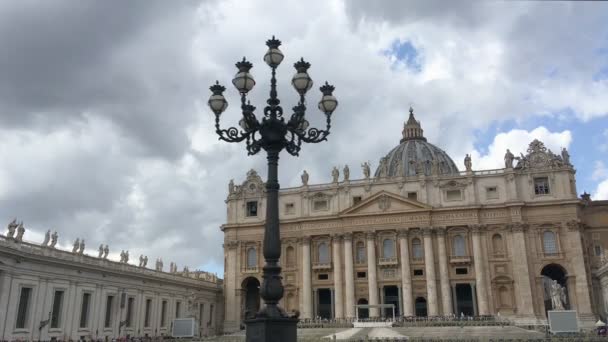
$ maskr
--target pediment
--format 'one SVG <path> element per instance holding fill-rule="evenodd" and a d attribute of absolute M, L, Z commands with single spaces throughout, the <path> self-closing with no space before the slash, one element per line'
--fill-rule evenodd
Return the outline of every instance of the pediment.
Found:
<path fill-rule="evenodd" d="M 432 209 L 432 207 L 426 204 L 413 200 L 385 191 L 381 191 L 342 212 L 341 215 L 348 215 L 371 214 L 416 211 L 427 211 Z"/>

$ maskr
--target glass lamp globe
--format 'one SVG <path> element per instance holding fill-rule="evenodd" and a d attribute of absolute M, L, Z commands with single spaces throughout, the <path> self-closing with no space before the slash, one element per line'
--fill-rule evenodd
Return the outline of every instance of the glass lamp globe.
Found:
<path fill-rule="evenodd" d="M 282 52 L 277 48 L 270 47 L 264 56 L 264 60 L 267 65 L 274 68 L 278 67 L 284 58 L 284 56 Z"/>
<path fill-rule="evenodd" d="M 326 114 L 331 114 L 337 108 L 338 102 L 336 98 L 332 93 L 335 88 L 331 85 L 326 82 L 320 89 L 323 95 L 318 105 L 319 109 Z"/>
<path fill-rule="evenodd" d="M 223 95 L 224 90 L 225 92 L 225 87 L 221 86 L 217 80 L 216 83 L 210 87 L 212 94 L 208 100 L 208 104 L 211 109 L 214 113 L 218 115 L 225 111 L 228 105 L 226 100 Z"/>
<path fill-rule="evenodd" d="M 235 87 L 240 93 L 245 94 L 249 92 L 255 85 L 255 81 L 253 77 L 249 72 L 253 65 L 249 62 L 244 57 L 242 61 L 236 63 L 236 66 L 239 70 L 233 79 L 232 82 Z"/>

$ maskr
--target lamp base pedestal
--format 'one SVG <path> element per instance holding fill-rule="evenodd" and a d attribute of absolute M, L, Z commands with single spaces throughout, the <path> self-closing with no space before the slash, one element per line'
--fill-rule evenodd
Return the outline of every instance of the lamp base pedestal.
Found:
<path fill-rule="evenodd" d="M 286 317 L 259 317 L 245 320 L 246 328 L 246 342 L 272 342 L 276 341 L 287 342 L 297 342 L 297 328 L 298 318 Z"/>

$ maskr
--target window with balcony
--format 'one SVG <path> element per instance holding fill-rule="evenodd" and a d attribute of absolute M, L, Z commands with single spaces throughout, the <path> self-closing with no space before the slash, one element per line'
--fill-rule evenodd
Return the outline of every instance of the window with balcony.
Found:
<path fill-rule="evenodd" d="M 395 257 L 394 242 L 392 239 L 384 239 L 383 244 L 383 258 L 393 258 Z"/>
<path fill-rule="evenodd" d="M 423 248 L 420 239 L 416 238 L 415 237 L 412 241 L 412 255 L 414 260 L 418 260 L 423 259 L 424 255 Z"/>
<path fill-rule="evenodd" d="M 356 245 L 356 263 L 359 264 L 364 264 L 366 261 L 366 254 L 365 245 L 362 241 L 358 241 Z"/>
<path fill-rule="evenodd" d="M 257 265 L 257 252 L 255 248 L 251 247 L 247 249 L 247 268 L 255 268 Z"/>
<path fill-rule="evenodd" d="M 534 190 L 536 195 L 543 195 L 550 194 L 550 190 L 548 177 L 536 177 L 538 178 L 534 178 Z"/>
<path fill-rule="evenodd" d="M 495 255 L 504 255 L 505 252 L 503 239 L 501 235 L 499 234 L 494 234 L 492 237 L 492 244 L 493 250 Z"/>
<path fill-rule="evenodd" d="M 545 254 L 557 254 L 557 245 L 555 233 L 551 231 L 545 231 L 543 234 L 543 249 Z"/>
<path fill-rule="evenodd" d="M 295 250 L 293 246 L 288 246 L 286 249 L 286 265 L 289 266 L 295 266 Z"/>
<path fill-rule="evenodd" d="M 461 235 L 457 235 L 453 237 L 452 245 L 453 249 L 453 255 L 457 257 L 462 257 L 466 256 L 466 252 L 465 241 L 464 237 Z"/>
<path fill-rule="evenodd" d="M 329 253 L 329 248 L 327 243 L 323 242 L 321 242 L 318 246 L 318 263 L 323 264 L 327 264 L 330 262 Z"/>

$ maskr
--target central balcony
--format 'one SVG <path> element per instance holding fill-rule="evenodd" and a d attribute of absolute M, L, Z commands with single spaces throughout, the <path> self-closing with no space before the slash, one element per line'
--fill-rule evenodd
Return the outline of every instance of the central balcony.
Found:
<path fill-rule="evenodd" d="M 471 257 L 467 255 L 451 255 L 450 258 L 450 264 L 460 265 L 469 264 L 471 263 Z"/>
<path fill-rule="evenodd" d="M 314 262 L 312 267 L 314 271 L 315 270 L 330 270 L 332 269 L 332 265 L 331 262 L 326 263 L 318 262 Z"/>
<path fill-rule="evenodd" d="M 383 266 L 396 266 L 398 263 L 398 259 L 395 257 L 391 257 L 387 258 L 379 258 L 379 262 L 378 265 L 382 267 Z"/>

